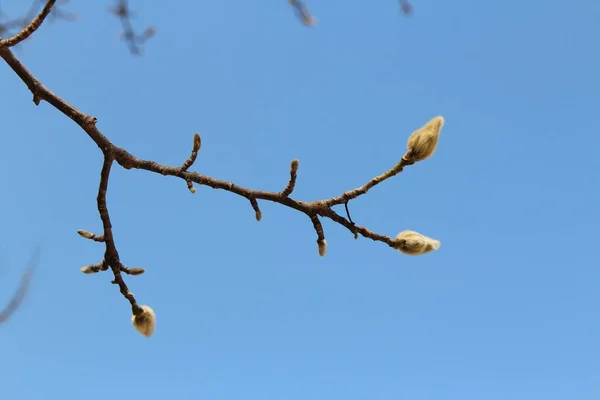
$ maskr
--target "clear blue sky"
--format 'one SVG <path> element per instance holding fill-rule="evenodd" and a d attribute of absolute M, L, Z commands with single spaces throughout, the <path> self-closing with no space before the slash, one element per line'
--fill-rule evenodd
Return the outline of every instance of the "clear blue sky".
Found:
<path fill-rule="evenodd" d="M 102 157 L 94 143 L 76 125 L 44 102 L 36 109 L 25 86 L 4 63 L 0 68 L 0 114 L 2 121 L 0 222 L 0 300 L 6 304 L 35 245 L 42 244 L 41 262 L 26 304 L 0 331 L 0 398 L 14 400 L 76 399 L 347 400 L 461 400 L 600 399 L 600 267 L 598 260 L 600 162 L 598 158 L 600 101 L 600 4 L 596 0 L 507 2 L 477 1 L 414 1 L 415 16 L 403 18 L 395 0 L 309 2 L 320 23 L 313 30 L 302 27 L 285 0 L 272 1 L 132 2 L 140 29 L 154 23 L 159 30 L 141 58 L 131 57 L 118 38 L 120 23 L 105 11 L 109 1 L 69 6 L 81 16 L 80 22 L 46 24 L 18 54 L 35 76 L 68 101 L 98 118 L 100 129 L 118 145 L 141 157 L 177 166 L 188 156 L 195 130 L 202 134 L 203 146 L 194 170 L 253 188 L 280 190 L 287 182 L 289 160 L 299 157 L 300 167 L 296 196 L 303 200 L 325 199 L 360 185 L 393 165 L 403 155 L 408 134 L 438 114 L 447 118 L 437 153 L 351 204 L 355 221 L 388 236 L 410 228 L 442 241 L 439 252 L 412 258 L 370 240 L 355 240 L 348 231 L 326 220 L 324 226 L 329 245 L 327 257 L 318 257 L 313 227 L 304 216 L 275 204 L 262 203 L 263 220 L 258 224 L 246 199 L 200 186 L 192 196 L 182 180 L 115 168 L 107 198 L 123 263 L 148 269 L 146 275 L 127 279 L 138 300 L 155 308 L 159 321 L 154 337 L 145 340 L 130 325 L 130 308 L 106 274 L 82 275 L 79 267 L 102 260 L 103 246 L 78 237 L 77 228 L 100 232 L 95 200 Z"/>

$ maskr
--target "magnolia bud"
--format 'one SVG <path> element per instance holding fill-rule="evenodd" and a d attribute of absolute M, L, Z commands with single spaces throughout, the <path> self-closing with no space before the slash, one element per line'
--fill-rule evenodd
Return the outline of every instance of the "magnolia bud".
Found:
<path fill-rule="evenodd" d="M 153 334 L 156 324 L 156 317 L 154 311 L 147 305 L 141 305 L 142 313 L 132 316 L 132 322 L 136 330 L 144 336 L 149 337 Z"/>
<path fill-rule="evenodd" d="M 200 150 L 201 146 L 201 138 L 198 132 L 194 134 L 193 143 L 193 150 L 197 152 L 198 151 Z"/>
<path fill-rule="evenodd" d="M 297 172 L 299 167 L 299 160 L 295 159 L 293 160 L 292 161 L 290 167 L 292 172 Z"/>
<path fill-rule="evenodd" d="M 78 230 L 77 233 L 84 238 L 89 239 L 93 238 L 94 236 L 94 234 L 90 232 L 83 230 Z"/>
<path fill-rule="evenodd" d="M 145 269 L 141 268 L 131 268 L 129 271 L 131 275 L 140 275 L 144 273 L 145 271 Z"/>
<path fill-rule="evenodd" d="M 262 217 L 262 213 L 261 210 L 257 210 L 255 213 L 255 217 L 257 221 L 261 221 Z"/>
<path fill-rule="evenodd" d="M 407 230 L 399 233 L 396 237 L 396 243 L 394 247 L 405 254 L 410 255 L 421 255 L 436 250 L 440 247 L 440 241 L 422 235 L 414 231 Z"/>
<path fill-rule="evenodd" d="M 417 162 L 430 157 L 435 152 L 441 130 L 444 124 L 444 118 L 441 116 L 437 116 L 422 127 L 411 134 L 407 142 L 407 158 L 411 161 Z"/>
<path fill-rule="evenodd" d="M 318 251 L 320 256 L 325 256 L 327 249 L 327 243 L 325 239 L 321 240 L 319 240 L 317 241 L 318 245 Z"/>
<path fill-rule="evenodd" d="M 84 274 L 93 274 L 99 272 L 99 268 L 94 266 L 88 265 L 89 266 L 85 266 L 80 269 Z"/>

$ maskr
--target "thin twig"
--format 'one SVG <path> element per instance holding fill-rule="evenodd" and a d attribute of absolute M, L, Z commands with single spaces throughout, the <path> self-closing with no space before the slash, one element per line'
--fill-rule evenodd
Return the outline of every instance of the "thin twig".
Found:
<path fill-rule="evenodd" d="M 34 252 L 28 266 L 21 279 L 21 281 L 17 290 L 7 305 L 0 313 L 0 324 L 6 322 L 15 312 L 18 309 L 26 295 L 33 275 L 33 273 L 39 262 L 40 249 L 38 247 Z"/>
<path fill-rule="evenodd" d="M 22 30 L 11 38 L 0 41 L 0 47 L 2 46 L 11 47 L 16 45 L 26 39 L 32 34 L 41 26 L 43 22 L 50 12 L 55 3 L 56 0 L 48 0 L 46 4 L 40 13 Z"/>

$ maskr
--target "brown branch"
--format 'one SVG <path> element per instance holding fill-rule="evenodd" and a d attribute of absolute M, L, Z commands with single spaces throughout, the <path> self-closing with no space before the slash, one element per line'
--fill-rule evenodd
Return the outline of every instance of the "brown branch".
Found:
<path fill-rule="evenodd" d="M 195 161 L 201 144 L 199 134 L 194 135 L 192 154 L 181 166 L 171 166 L 138 158 L 113 144 L 106 136 L 99 131 L 96 118 L 82 112 L 52 92 L 37 80 L 14 55 L 8 46 L 0 45 L 0 56 L 22 80 L 32 93 L 36 106 L 43 99 L 80 126 L 97 145 L 102 152 L 104 157 L 97 199 L 97 206 L 103 226 L 103 235 L 96 236 L 86 231 L 81 236 L 89 238 L 97 237 L 97 241 L 103 242 L 106 248 L 103 262 L 89 267 L 86 271 L 93 273 L 111 269 L 114 276 L 112 283 L 118 285 L 121 293 L 130 302 L 134 316 L 140 314 L 142 310 L 129 290 L 123 278 L 122 273 L 134 275 L 141 273 L 142 269 L 128 269 L 121 263 L 114 239 L 106 199 L 111 168 L 115 161 L 125 169 L 140 169 L 167 176 L 172 176 L 185 180 L 190 188 L 192 182 L 204 186 L 224 190 L 248 199 L 255 212 L 257 221 L 261 219 L 262 213 L 258 205 L 258 199 L 273 202 L 303 213 L 311 220 L 316 231 L 319 254 L 325 255 L 327 245 L 319 216 L 332 220 L 355 234 L 384 243 L 391 247 L 397 247 L 396 239 L 373 232 L 365 227 L 356 226 L 354 222 L 339 215 L 332 209 L 336 205 L 344 204 L 364 194 L 378 184 L 402 172 L 403 168 L 414 163 L 410 158 L 410 151 L 390 170 L 372 179 L 363 186 L 345 192 L 341 195 L 330 199 L 307 202 L 289 197 L 296 185 L 296 175 L 299 163 L 295 159 L 290 165 L 290 180 L 283 192 L 272 192 L 247 188 L 225 181 L 187 170 Z"/>
<path fill-rule="evenodd" d="M 404 167 L 414 164 L 414 162 L 408 160 L 403 157 L 394 167 L 382 174 L 375 177 L 362 186 L 345 192 L 341 195 L 327 200 L 326 203 L 329 207 L 341 204 L 345 204 L 349 201 L 367 193 L 370 189 L 384 181 L 398 174 L 403 171 Z"/>
<path fill-rule="evenodd" d="M 114 160 L 111 146 L 104 150 L 104 160 L 101 172 L 101 176 L 97 200 L 97 206 L 103 225 L 104 231 L 104 235 L 106 247 L 104 259 L 113 272 L 114 278 L 112 283 L 118 285 L 121 293 L 130 303 L 133 313 L 139 312 L 139 307 L 133 295 L 129 290 L 121 274 L 122 271 L 127 271 L 126 267 L 121 264 L 118 252 L 115 245 L 112 231 L 112 227 L 106 201 L 106 195 L 108 187 L 108 183 L 112 166 Z"/>
<path fill-rule="evenodd" d="M 52 9 L 54 5 L 56 0 L 48 0 L 46 4 L 40 13 L 23 29 L 18 33 L 12 37 L 4 40 L 0 40 L 0 47 L 2 46 L 11 47 L 16 45 L 26 39 L 38 29 L 41 25 Z"/>

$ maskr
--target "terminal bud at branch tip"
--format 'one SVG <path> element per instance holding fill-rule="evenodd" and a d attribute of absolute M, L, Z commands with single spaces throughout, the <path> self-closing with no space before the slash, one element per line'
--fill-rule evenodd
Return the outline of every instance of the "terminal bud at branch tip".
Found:
<path fill-rule="evenodd" d="M 257 210 L 255 214 L 255 217 L 257 221 L 261 221 L 262 217 L 262 212 L 259 210 Z"/>
<path fill-rule="evenodd" d="M 131 268 L 130 271 L 130 275 L 140 275 L 144 273 L 145 271 L 145 269 L 141 268 Z"/>
<path fill-rule="evenodd" d="M 394 248 L 408 255 L 414 255 L 412 256 L 420 255 L 439 249 L 441 242 L 437 240 L 425 236 L 414 231 L 407 230 L 401 232 L 396 236 Z"/>
<path fill-rule="evenodd" d="M 299 160 L 297 159 L 295 159 L 291 161 L 290 168 L 292 172 L 297 172 L 299 167 Z"/>
<path fill-rule="evenodd" d="M 78 230 L 77 233 L 84 238 L 89 239 L 93 238 L 95 236 L 92 233 L 84 230 Z"/>
<path fill-rule="evenodd" d="M 132 323 L 135 328 L 139 333 L 148 338 L 152 335 L 155 329 L 156 325 L 156 316 L 153 309 L 146 305 L 141 306 L 142 312 L 136 315 L 134 314 L 132 317 Z"/>
<path fill-rule="evenodd" d="M 81 268 L 80 271 L 85 274 L 93 274 L 99 272 L 99 269 L 93 267 L 88 265 Z"/>
<path fill-rule="evenodd" d="M 195 151 L 199 151 L 201 147 L 201 138 L 199 134 L 199 133 L 196 132 L 194 136 L 193 145 L 194 152 Z"/>
<path fill-rule="evenodd" d="M 406 155 L 407 161 L 417 162 L 428 158 L 433 155 L 437 147 L 439 136 L 445 121 L 442 116 L 437 116 L 422 127 L 411 134 L 407 142 L 407 149 L 408 151 Z"/>
<path fill-rule="evenodd" d="M 325 239 L 321 240 L 317 240 L 318 248 L 319 255 L 323 257 L 325 256 L 327 249 L 327 243 Z"/>

